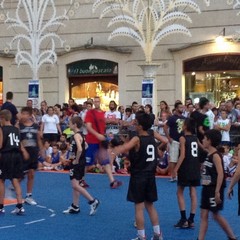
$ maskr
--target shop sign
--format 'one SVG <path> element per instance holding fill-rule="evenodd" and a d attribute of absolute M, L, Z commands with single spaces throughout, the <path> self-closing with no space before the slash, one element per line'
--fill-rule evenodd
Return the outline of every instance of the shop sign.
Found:
<path fill-rule="evenodd" d="M 184 62 L 184 72 L 198 72 L 219 71 L 231 71 L 240 70 L 240 55 L 228 54 L 223 54 L 221 55 L 217 55 L 205 56 L 194 59 L 188 60 Z"/>
<path fill-rule="evenodd" d="M 67 66 L 67 73 L 68 77 L 81 76 L 88 75 L 117 75 L 118 73 L 118 64 L 114 62 L 110 61 L 94 59 L 90 59 L 88 60 L 84 60 L 72 63 L 68 65 Z"/>
<path fill-rule="evenodd" d="M 153 105 L 153 79 L 144 79 L 142 82 L 142 105 L 146 106 L 144 105 L 148 104 Z"/>
<path fill-rule="evenodd" d="M 32 80 L 30 81 L 29 82 L 28 98 L 30 100 L 32 100 L 33 104 L 34 109 L 35 108 L 39 108 L 39 81 L 37 80 Z"/>

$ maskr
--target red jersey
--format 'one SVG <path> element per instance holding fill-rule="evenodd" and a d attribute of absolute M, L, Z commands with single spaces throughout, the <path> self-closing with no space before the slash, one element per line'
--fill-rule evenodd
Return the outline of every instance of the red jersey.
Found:
<path fill-rule="evenodd" d="M 92 128 L 99 133 L 103 135 L 105 134 L 105 128 L 106 128 L 104 112 L 102 110 L 98 110 L 100 111 L 93 109 L 87 111 L 85 119 L 85 123 L 90 123 L 92 124 Z M 92 134 L 88 132 L 88 133 L 86 136 L 86 142 L 90 144 L 97 144 L 101 142 Z"/>

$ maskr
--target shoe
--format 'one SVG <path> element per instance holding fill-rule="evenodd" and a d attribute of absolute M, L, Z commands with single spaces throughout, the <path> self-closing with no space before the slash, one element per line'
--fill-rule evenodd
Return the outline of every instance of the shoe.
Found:
<path fill-rule="evenodd" d="M 136 229 L 137 228 L 137 224 L 135 220 L 134 222 L 133 225 Z"/>
<path fill-rule="evenodd" d="M 120 181 L 114 180 L 110 185 L 111 188 L 114 189 L 115 189 L 122 185 L 122 182 Z"/>
<path fill-rule="evenodd" d="M 177 177 L 172 178 L 172 176 L 169 181 L 170 182 L 172 183 L 177 182 Z"/>
<path fill-rule="evenodd" d="M 63 211 L 64 214 L 76 214 L 80 212 L 80 208 L 78 207 L 73 207 L 73 205 L 71 205 L 68 209 Z"/>
<path fill-rule="evenodd" d="M 5 213 L 5 209 L 3 208 L 0 209 L 0 214 L 1 214 Z"/>
<path fill-rule="evenodd" d="M 54 169 L 57 171 L 62 171 L 63 169 L 63 168 L 60 164 L 58 167 L 57 165 Z"/>
<path fill-rule="evenodd" d="M 177 224 L 174 225 L 175 228 L 188 228 L 188 221 L 184 219 L 180 219 L 177 223 Z"/>
<path fill-rule="evenodd" d="M 45 167 L 42 169 L 47 170 L 52 170 L 54 168 L 52 167 L 43 166 Z"/>
<path fill-rule="evenodd" d="M 21 215 L 24 214 L 25 210 L 22 206 L 21 208 L 16 207 L 13 211 L 10 212 L 13 214 Z"/>
<path fill-rule="evenodd" d="M 79 181 L 80 186 L 84 188 L 89 188 L 90 186 L 86 183 L 87 182 L 83 179 Z"/>
<path fill-rule="evenodd" d="M 89 215 L 91 216 L 95 214 L 100 203 L 98 199 L 94 199 L 94 202 L 90 204 L 90 211 Z"/>
<path fill-rule="evenodd" d="M 34 205 L 32 206 L 37 205 L 37 202 L 30 196 L 25 198 L 25 203 L 26 203 L 30 205 Z"/>
<path fill-rule="evenodd" d="M 193 229 L 195 227 L 194 222 L 188 219 L 187 222 L 188 220 L 188 228 L 192 228 Z"/>
<path fill-rule="evenodd" d="M 146 237 L 142 237 L 138 235 L 137 238 L 131 239 L 134 240 L 146 240 Z"/>
<path fill-rule="evenodd" d="M 152 236 L 151 240 L 163 240 L 162 231 L 160 234 L 155 234 L 154 232 L 153 238 Z"/>

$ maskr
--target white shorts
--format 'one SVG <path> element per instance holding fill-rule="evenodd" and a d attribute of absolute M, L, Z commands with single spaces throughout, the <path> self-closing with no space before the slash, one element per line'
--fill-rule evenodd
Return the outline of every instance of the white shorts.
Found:
<path fill-rule="evenodd" d="M 170 162 L 175 163 L 178 161 L 179 155 L 179 147 L 180 143 L 176 141 L 173 140 L 171 144 L 170 142 L 169 151 Z"/>

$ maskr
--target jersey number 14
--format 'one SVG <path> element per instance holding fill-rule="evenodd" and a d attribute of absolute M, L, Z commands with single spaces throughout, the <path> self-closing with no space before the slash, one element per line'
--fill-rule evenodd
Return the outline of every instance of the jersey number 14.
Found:
<path fill-rule="evenodd" d="M 10 145 L 13 146 L 19 146 L 19 144 L 20 140 L 19 140 L 18 136 L 15 135 L 15 133 L 11 133 L 7 136 L 10 138 Z"/>

